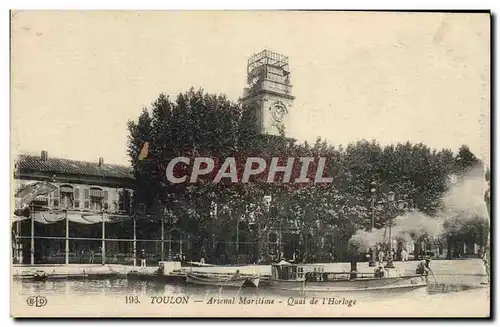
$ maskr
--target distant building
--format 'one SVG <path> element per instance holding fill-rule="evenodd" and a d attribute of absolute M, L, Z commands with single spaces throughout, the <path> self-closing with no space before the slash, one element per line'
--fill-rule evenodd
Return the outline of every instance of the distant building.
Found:
<path fill-rule="evenodd" d="M 28 155 L 21 155 L 17 158 L 14 176 L 17 189 L 33 181 L 48 181 L 58 186 L 58 190 L 47 197 L 36 199 L 35 206 L 41 206 L 52 209 L 57 208 L 70 210 L 95 212 L 103 209 L 112 212 L 129 213 L 130 198 L 134 184 L 134 178 L 130 167 L 118 165 L 105 164 L 103 158 L 99 158 L 98 162 L 87 162 L 57 158 L 49 158 L 47 151 L 42 151 L 40 156 Z"/>
<path fill-rule="evenodd" d="M 30 204 L 29 217 L 15 217 L 12 227 L 13 241 L 13 262 L 20 264 L 116 263 L 135 264 L 134 258 L 140 249 L 145 249 L 149 255 L 155 257 L 154 261 L 160 260 L 165 252 L 164 243 L 167 243 L 169 250 L 182 247 L 179 243 L 179 237 L 175 238 L 176 231 L 161 232 L 162 221 L 146 215 L 146 208 L 139 203 L 137 211 L 132 208 L 134 190 L 134 177 L 130 168 L 122 165 L 105 164 L 102 157 L 96 162 L 88 162 L 59 158 L 49 158 L 47 151 L 42 151 L 40 156 L 28 155 L 21 155 L 16 159 L 14 177 L 16 192 L 26 186 L 38 182 L 48 182 L 56 187 L 53 192 L 45 196 L 38 196 Z"/>

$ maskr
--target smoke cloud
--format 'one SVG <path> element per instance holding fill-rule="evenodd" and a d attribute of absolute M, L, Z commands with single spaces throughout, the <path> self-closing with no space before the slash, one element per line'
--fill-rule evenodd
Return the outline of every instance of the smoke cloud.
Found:
<path fill-rule="evenodd" d="M 485 223 L 489 222 L 489 217 L 484 199 L 484 195 L 487 188 L 487 184 L 484 178 L 484 171 L 481 167 L 477 167 L 461 178 L 450 178 L 449 190 L 444 195 L 442 199 L 442 209 L 434 216 L 430 216 L 418 211 L 409 211 L 402 215 L 395 218 L 392 225 L 392 235 L 402 241 L 411 242 L 422 240 L 422 238 L 438 238 L 442 236 L 446 233 L 465 231 L 480 223 Z M 369 231 L 358 230 L 351 238 L 349 242 L 350 246 L 356 248 L 362 253 L 367 251 L 378 243 L 388 241 L 384 229 Z"/>
<path fill-rule="evenodd" d="M 477 167 L 469 172 L 464 178 L 456 182 L 443 197 L 443 209 L 440 213 L 446 220 L 458 216 L 474 218 L 474 219 L 478 217 L 485 220 L 489 220 L 488 214 L 484 199 L 484 195 L 487 188 L 487 184 L 484 177 L 484 172 L 481 167 Z"/>
<path fill-rule="evenodd" d="M 415 241 L 420 239 L 423 237 L 436 237 L 443 232 L 443 220 L 439 217 L 431 217 L 418 211 L 412 211 L 400 216 L 396 217 L 393 222 L 392 233 L 395 236 L 405 241 Z"/>
<path fill-rule="evenodd" d="M 353 235 L 349 241 L 349 245 L 352 250 L 356 250 L 361 253 L 365 253 L 372 247 L 381 242 L 384 238 L 384 229 L 376 229 L 370 232 L 368 232 L 363 230 L 359 230 Z"/>

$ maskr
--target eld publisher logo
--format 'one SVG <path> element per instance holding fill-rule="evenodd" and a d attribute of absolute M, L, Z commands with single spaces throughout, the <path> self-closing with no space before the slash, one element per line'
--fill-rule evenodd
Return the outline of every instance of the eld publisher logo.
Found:
<path fill-rule="evenodd" d="M 41 296 L 29 296 L 26 301 L 29 306 L 42 307 L 46 305 L 47 304 L 47 300 L 45 297 Z"/>

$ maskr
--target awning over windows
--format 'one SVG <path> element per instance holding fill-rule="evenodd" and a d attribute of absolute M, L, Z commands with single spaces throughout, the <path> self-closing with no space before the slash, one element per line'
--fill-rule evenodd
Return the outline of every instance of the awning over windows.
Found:
<path fill-rule="evenodd" d="M 93 197 L 103 197 L 103 191 L 100 189 L 90 189 L 90 196 Z"/>
<path fill-rule="evenodd" d="M 65 220 L 67 215 L 69 221 L 74 223 L 85 224 L 95 224 L 102 223 L 104 219 L 105 223 L 118 223 L 127 221 L 131 219 L 131 217 L 127 215 L 94 213 L 70 212 L 67 213 L 63 211 L 40 211 L 34 213 L 35 222 L 43 224 L 51 224 L 59 222 Z M 13 222 L 21 221 L 23 220 L 32 219 L 28 217 L 23 217 L 14 215 Z"/>
<path fill-rule="evenodd" d="M 131 219 L 131 217 L 127 215 L 109 214 L 94 214 L 88 213 L 90 214 L 69 214 L 68 219 L 73 222 L 85 224 L 91 224 L 102 223 L 103 219 L 107 223 L 116 223 L 123 222 L 127 221 Z"/>
<path fill-rule="evenodd" d="M 16 200 L 16 206 L 23 207 L 27 205 L 33 201 L 36 197 L 46 195 L 54 191 L 56 188 L 55 186 L 49 183 L 45 182 L 36 182 L 24 186 L 15 194 Z"/>
<path fill-rule="evenodd" d="M 60 190 L 61 194 L 62 192 L 67 193 L 73 193 L 73 187 L 65 185 L 61 186 L 60 185 Z"/>

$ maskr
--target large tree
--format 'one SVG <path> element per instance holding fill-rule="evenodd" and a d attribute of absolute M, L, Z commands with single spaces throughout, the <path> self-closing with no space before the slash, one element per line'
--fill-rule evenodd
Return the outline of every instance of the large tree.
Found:
<path fill-rule="evenodd" d="M 143 203 L 150 215 L 162 219 L 169 216 L 169 223 L 194 235 L 195 248 L 208 250 L 215 243 L 228 244 L 234 241 L 238 222 L 243 219 L 252 222 L 242 226 L 259 226 L 252 231 L 253 239 L 262 248 L 269 227 L 292 221 L 300 229 L 303 239 L 307 239 L 310 230 L 337 229 L 337 258 L 347 251 L 348 240 L 358 230 L 369 230 L 371 226 L 372 195 L 378 203 L 391 191 L 395 192 L 398 198 L 410 203 L 413 208 L 431 215 L 440 210 L 442 197 L 449 187 L 448 178 L 450 174 L 464 172 L 477 163 L 477 159 L 464 145 L 456 157 L 448 148 L 438 151 L 421 144 L 402 143 L 383 147 L 375 141 L 363 141 L 335 147 L 319 139 L 313 144 L 301 143 L 283 136 L 266 136 L 257 134 L 256 108 L 230 101 L 223 95 L 208 94 L 201 90 L 190 89 L 176 97 L 175 101 L 162 94 L 147 109 L 143 109 L 137 120 L 128 122 L 129 136 L 128 152 L 136 179 L 135 206 Z M 331 184 L 299 183 L 283 183 L 283 173 L 277 175 L 274 183 L 267 183 L 267 171 L 245 183 L 232 184 L 227 178 L 218 183 L 212 183 L 213 174 L 194 183 L 171 184 L 166 178 L 165 170 L 169 160 L 181 156 L 191 158 L 208 157 L 215 160 L 217 169 L 226 157 L 235 157 L 240 169 L 247 157 L 261 157 L 270 162 L 272 157 L 282 158 L 281 165 L 290 157 L 297 159 L 293 169 L 293 177 L 300 173 L 299 157 L 312 157 L 317 159 L 311 166 L 310 173 L 313 179 L 318 157 L 326 157 L 325 176 L 334 177 Z M 387 213 L 377 214 L 376 228 L 385 225 Z M 309 251 L 317 251 L 320 239 L 316 237 L 315 244 L 308 246 Z M 140 154 L 147 143 L 148 155 L 145 159 Z M 271 196 L 271 204 L 263 203 L 264 196 Z M 192 170 L 189 166 L 183 171 L 189 177 Z M 376 192 L 371 192 L 372 182 L 376 185 Z M 241 168 L 237 174 L 241 179 Z"/>

